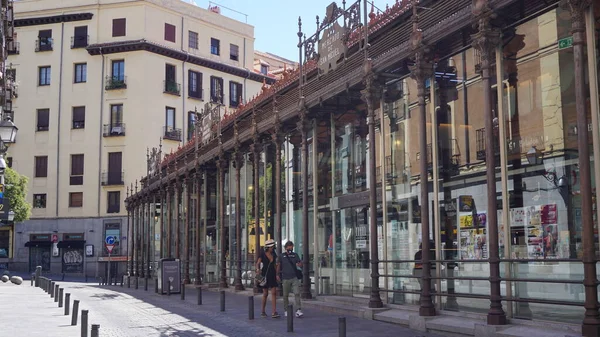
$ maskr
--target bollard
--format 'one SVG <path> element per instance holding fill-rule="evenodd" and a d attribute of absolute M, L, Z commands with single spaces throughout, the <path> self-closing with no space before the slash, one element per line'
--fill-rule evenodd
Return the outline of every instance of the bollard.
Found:
<path fill-rule="evenodd" d="M 42 267 L 40 266 L 36 266 L 35 275 L 35 286 L 38 287 L 40 286 L 39 279 L 40 281 L 41 271 Z"/>
<path fill-rule="evenodd" d="M 135 281 L 135 289 L 138 289 L 139 280 L 139 276 L 136 276 Z"/>
<path fill-rule="evenodd" d="M 196 288 L 198 289 L 197 298 L 197 305 L 202 305 L 202 288 L 200 287 Z"/>
<path fill-rule="evenodd" d="M 220 291 L 220 311 L 223 312 L 225 311 L 225 291 Z"/>
<path fill-rule="evenodd" d="M 181 300 L 185 300 L 185 284 L 183 281 L 181 284 L 180 294 L 181 292 Z"/>
<path fill-rule="evenodd" d="M 31 284 L 32 288 L 34 284 L 34 279 L 35 277 L 33 273 L 30 280 Z"/>
<path fill-rule="evenodd" d="M 60 286 L 57 284 L 55 285 L 54 296 L 54 302 L 58 302 L 58 298 L 59 290 Z"/>
<path fill-rule="evenodd" d="M 294 331 L 293 322 L 293 316 L 294 318 L 293 311 L 293 305 L 291 304 L 286 308 L 287 312 L 287 332 L 292 332 Z"/>
<path fill-rule="evenodd" d="M 121 287 L 123 287 L 124 279 L 125 276 L 123 274 L 121 281 Z"/>
<path fill-rule="evenodd" d="M 54 296 L 54 291 L 55 283 L 54 281 L 50 283 L 49 288 L 49 293 L 51 298 L 55 297 Z"/>
<path fill-rule="evenodd" d="M 99 333 L 100 325 L 96 324 L 92 324 L 91 329 L 91 336 L 89 337 L 99 337 Z"/>
<path fill-rule="evenodd" d="M 87 337 L 88 335 L 88 310 L 81 310 L 81 337 Z"/>
<path fill-rule="evenodd" d="M 147 276 L 145 279 L 144 286 L 144 290 L 147 291 L 148 291 L 148 285 L 149 279 Z"/>
<path fill-rule="evenodd" d="M 100 277 L 98 278 L 99 286 L 102 286 L 103 279 L 101 278 L 103 277 Z"/>
<path fill-rule="evenodd" d="M 339 317 L 338 321 L 339 323 L 339 337 L 346 337 L 346 318 L 344 317 Z"/>
<path fill-rule="evenodd" d="M 159 292 L 158 289 L 159 291 L 158 283 L 158 279 L 155 279 L 154 282 L 155 289 L 155 293 L 159 294 L 157 293 Z"/>
<path fill-rule="evenodd" d="M 79 300 L 74 300 L 73 303 L 72 317 L 71 324 L 72 326 L 76 326 L 77 324 L 78 316 L 79 304 Z"/>
<path fill-rule="evenodd" d="M 249 320 L 253 320 L 254 318 L 254 296 L 249 296 L 248 299 L 248 318 Z"/>
<path fill-rule="evenodd" d="M 127 279 L 127 288 L 130 288 L 131 286 L 131 276 L 128 276 Z"/>
<path fill-rule="evenodd" d="M 171 282 L 169 279 L 167 286 L 167 296 L 170 296 L 171 294 Z"/>
<path fill-rule="evenodd" d="M 64 315 L 68 315 L 69 314 L 70 306 L 70 293 L 66 293 L 65 296 L 65 306 Z"/>
<path fill-rule="evenodd" d="M 59 288 L 59 293 L 58 308 L 63 307 L 63 296 L 64 290 L 63 288 Z"/>

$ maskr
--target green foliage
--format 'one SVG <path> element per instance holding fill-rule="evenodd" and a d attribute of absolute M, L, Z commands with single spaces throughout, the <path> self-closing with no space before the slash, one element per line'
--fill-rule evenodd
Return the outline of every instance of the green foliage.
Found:
<path fill-rule="evenodd" d="M 31 205 L 26 201 L 28 178 L 9 168 L 6 168 L 5 173 L 5 185 L 4 198 L 8 198 L 10 201 L 11 207 L 14 213 L 14 222 L 21 222 L 29 219 L 31 211 Z"/>

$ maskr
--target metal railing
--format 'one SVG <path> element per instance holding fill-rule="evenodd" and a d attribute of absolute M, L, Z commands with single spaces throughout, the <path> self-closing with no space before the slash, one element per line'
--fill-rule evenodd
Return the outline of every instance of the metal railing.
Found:
<path fill-rule="evenodd" d="M 126 132 L 126 127 L 125 123 L 112 123 L 110 124 L 104 124 L 103 127 L 103 136 L 106 137 L 125 136 Z"/>
<path fill-rule="evenodd" d="M 163 89 L 163 93 L 165 93 L 175 95 L 180 95 L 181 88 L 180 84 L 174 81 L 165 80 L 164 82 Z"/>
<path fill-rule="evenodd" d="M 178 141 L 182 141 L 182 130 L 178 128 L 174 128 L 169 126 L 165 126 L 164 128 L 163 126 L 163 139 Z"/>
<path fill-rule="evenodd" d="M 204 89 L 198 89 L 200 90 L 196 92 L 190 91 L 188 89 L 188 98 L 203 100 L 203 97 Z"/>
<path fill-rule="evenodd" d="M 53 49 L 53 39 L 51 38 L 40 38 L 42 39 L 37 39 L 35 43 L 35 51 L 37 52 L 52 51 Z"/>
<path fill-rule="evenodd" d="M 8 41 L 7 44 L 7 51 L 8 55 L 18 55 L 20 52 L 20 43 L 18 42 L 12 41 Z"/>
<path fill-rule="evenodd" d="M 125 76 L 117 76 L 108 75 L 106 78 L 105 90 L 111 90 L 126 89 L 127 87 L 127 77 Z"/>
<path fill-rule="evenodd" d="M 71 39 L 71 49 L 82 48 L 84 48 L 88 46 L 89 42 L 89 35 L 84 35 L 86 36 L 72 36 Z"/>
<path fill-rule="evenodd" d="M 124 185 L 124 173 L 123 171 L 119 172 L 104 171 L 102 174 L 102 178 L 101 180 L 102 186 L 113 186 Z"/>

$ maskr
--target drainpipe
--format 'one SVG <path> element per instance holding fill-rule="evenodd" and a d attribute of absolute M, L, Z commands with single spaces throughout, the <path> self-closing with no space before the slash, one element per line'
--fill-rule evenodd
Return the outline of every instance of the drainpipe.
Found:
<path fill-rule="evenodd" d="M 61 36 L 60 59 L 59 67 L 58 104 L 57 127 L 57 144 L 56 173 L 56 207 L 55 209 L 57 218 L 59 215 L 59 200 L 61 199 L 59 194 L 60 178 L 60 129 L 61 123 L 62 93 L 62 84 L 63 62 L 64 31 L 64 22 L 61 23 Z"/>
<path fill-rule="evenodd" d="M 98 178 L 98 183 L 97 193 L 98 197 L 97 206 L 97 211 L 99 218 L 101 213 L 101 198 L 102 162 L 103 130 L 103 118 L 104 96 L 104 88 L 105 56 L 104 58 L 102 47 L 98 48 L 102 59 L 101 64 L 101 79 L 100 96 L 101 100 L 100 105 L 100 124 L 99 145 L 98 149 L 99 153 Z"/>
<path fill-rule="evenodd" d="M 247 85 L 246 87 L 247 82 L 247 78 L 249 78 L 250 74 L 249 68 L 248 70 L 246 67 L 246 38 L 244 38 L 243 41 L 243 68 L 247 70 L 247 74 L 243 81 L 243 95 L 244 103 L 247 102 L 246 96 L 247 90 Z"/>

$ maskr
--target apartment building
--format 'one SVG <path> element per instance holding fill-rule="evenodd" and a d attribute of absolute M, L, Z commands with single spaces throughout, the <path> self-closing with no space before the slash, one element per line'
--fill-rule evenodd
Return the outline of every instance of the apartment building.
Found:
<path fill-rule="evenodd" d="M 123 202 L 130 189 L 137 190 L 136 182 L 147 173 L 147 166 L 138 164 L 145 161 L 148 148 L 162 142 L 163 153 L 174 151 L 191 139 L 197 114 L 206 106 L 219 107 L 222 116 L 236 109 L 245 99 L 259 92 L 264 83 L 271 84 L 274 78 L 253 71 L 254 28 L 249 25 L 180 0 L 76 0 L 61 2 L 53 0 L 15 1 L 15 43 L 10 46 L 9 68 L 18 85 L 19 97 L 13 101 L 14 121 L 19 127 L 19 137 L 9 152 L 11 167 L 30 178 L 28 197 L 33 206 L 31 220 L 17 225 L 12 269 L 29 270 L 40 264 L 47 272 L 84 274 L 88 276 L 104 276 L 108 269 L 106 237 L 114 237 L 111 264 L 111 275 L 121 275 L 127 260 L 128 218 Z"/>
<path fill-rule="evenodd" d="M 271 76 L 278 79 L 282 77 L 284 70 L 295 70 L 298 66 L 298 62 L 290 60 L 272 53 L 255 50 L 254 60 L 254 64 L 253 66 L 255 71 L 267 76 Z"/>

